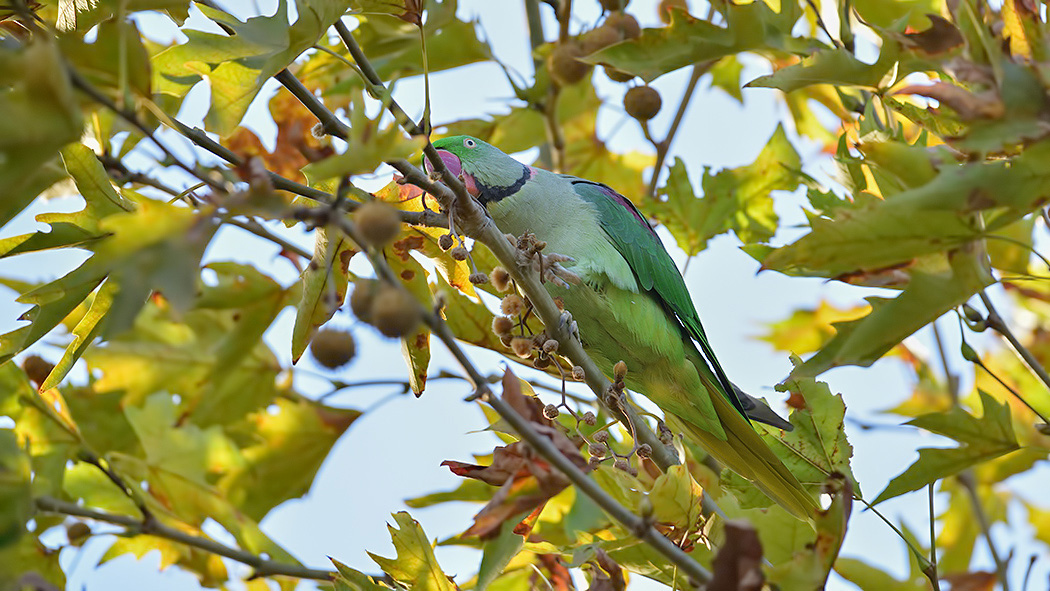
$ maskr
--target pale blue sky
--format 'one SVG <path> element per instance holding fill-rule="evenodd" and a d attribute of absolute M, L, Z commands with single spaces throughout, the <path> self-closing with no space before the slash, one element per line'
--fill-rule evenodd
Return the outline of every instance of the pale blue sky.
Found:
<path fill-rule="evenodd" d="M 477 431 L 487 425 L 477 408 L 461 401 L 468 392 L 462 384 L 438 381 L 420 398 L 388 396 L 398 388 L 353 389 L 330 399 L 333 403 L 361 409 L 383 402 L 355 423 L 335 447 L 307 496 L 278 506 L 263 522 L 264 530 L 309 566 L 326 567 L 328 555 L 368 573 L 377 570 L 364 551 L 393 555 L 385 525 L 392 512 L 405 509 L 403 499 L 457 486 L 460 480 L 438 464 L 445 459 L 470 460 L 471 454 L 491 451 L 496 438 Z M 690 264 L 686 279 L 715 350 L 730 377 L 749 392 L 773 398 L 775 409 L 781 398 L 770 389 L 789 372 L 788 357 L 755 338 L 767 323 L 782 319 L 799 307 L 813 307 L 823 298 L 845 306 L 880 291 L 757 271 L 757 263 L 738 249 L 739 242 L 729 234 L 718 238 Z M 779 122 L 790 119 L 774 90 L 744 89 L 744 106 L 717 90 L 710 90 L 704 80 L 671 152 L 685 161 L 695 182 L 704 166 L 736 166 L 752 161 Z M 194 577 L 172 570 L 158 574 L 156 555 L 137 561 L 127 556 L 91 569 L 110 542 L 103 536 L 88 543 L 78 563 L 72 550 L 62 553 L 71 589 L 194 589 Z M 869 499 L 914 460 L 916 447 L 949 445 L 949 441 L 908 428 L 865 431 L 847 423 L 847 432 L 855 450 L 853 469 Z M 435 123 L 505 111 L 504 101 L 513 93 L 494 64 L 479 64 L 432 76 L 432 100 Z M 905 368 L 893 360 L 880 362 L 870 369 L 842 368 L 821 376 L 845 397 L 849 417 L 888 425 L 899 421 L 896 417 L 874 414 L 909 396 L 911 384 Z M 531 69 L 522 5 L 519 1 L 461 0 L 460 15 L 478 19 L 496 54 L 527 76 Z M 907 556 L 903 542 L 873 514 L 856 507 L 842 555 L 859 557 L 899 575 L 905 572 Z M 384 339 L 344 311 L 332 323 L 352 329 L 359 342 L 359 358 L 336 376 L 345 381 L 405 376 L 399 343 Z M 235 260 L 260 265 L 286 286 L 297 278 L 292 267 L 275 256 L 277 249 L 236 229 L 221 232 L 207 251 L 206 260 Z M 600 74 L 599 93 L 608 103 L 599 114 L 599 134 L 618 150 L 651 150 L 633 120 L 626 119 L 619 103 L 627 86 L 611 83 Z M 50 253 L 0 261 L 0 275 L 42 280 L 58 276 L 80 259 L 76 255 Z M 432 538 L 444 538 L 467 528 L 478 505 L 452 504 L 412 512 Z M 893 520 L 904 517 L 923 540 L 928 530 L 924 492 L 886 502 L 879 508 Z M 998 527 L 995 533 L 1001 549 L 1019 543 L 1012 573 L 1018 587 L 1030 552 L 1046 552 L 1046 547 L 1029 543 L 1031 532 Z M 662 76 L 654 85 L 664 94 L 665 110 L 651 123 L 655 134 L 662 137 L 687 77 L 686 70 Z M 443 546 L 436 553 L 445 571 L 463 582 L 478 568 L 476 552 Z M 824 180 L 834 174 L 834 166 L 811 141 L 796 142 L 808 172 Z M 293 310 L 285 310 L 266 338 L 281 359 L 288 361 Z M 265 136 L 274 133 L 265 105 L 277 86 L 272 80 L 250 110 L 247 123 Z M 423 101 L 421 80 L 400 81 L 396 97 L 410 113 L 419 113 Z M 786 226 L 804 224 L 798 196 L 777 194 L 776 209 Z M 207 94 L 203 85 L 195 89 L 179 117 L 190 126 L 201 122 Z M 14 303 L 10 290 L 0 292 L 0 330 L 8 331 L 24 307 Z M 321 393 L 324 383 L 305 374 L 320 369 L 306 356 L 298 365 L 297 385 L 306 392 Z M 645 26 L 658 24 L 654 0 L 633 0 L 629 8 Z M 1016 482 L 1032 500 L 1049 473 L 1044 467 Z M 5 237 L 33 228 L 32 215 L 43 210 L 37 205 L 2 232 Z M 502 358 L 487 351 L 471 350 L 478 365 L 497 372 Z M 456 365 L 435 340 L 432 372 Z M 582 23 L 597 18 L 597 2 L 575 1 Z M 52 360 L 58 356 L 57 335 L 33 348 Z M 763 74 L 759 60 L 746 60 L 745 80 Z M 990 568 L 991 561 L 980 542 L 974 568 Z M 660 233 L 680 267 L 684 257 L 664 230 Z M 188 151 L 187 143 L 173 133 L 161 135 L 169 145 Z M 913 347 L 930 347 L 928 330 L 908 341 Z M 286 233 L 309 250 L 313 241 L 301 232 Z M 160 19 L 149 18 L 145 30 L 161 36 Z M 635 576 L 631 589 L 662 588 Z M 1048 563 L 1039 563 L 1033 581 L 1046 581 Z M 853 589 L 852 585 L 834 578 L 828 589 Z M 274 1 L 259 2 L 262 13 L 271 14 Z M 77 209 L 76 198 L 56 202 L 68 209 Z M 220 1 L 221 6 L 239 6 L 247 15 L 249 4 Z M 353 268 L 365 274 L 368 268 L 359 256 Z M 390 176 L 384 172 L 370 186 L 382 185 Z M 954 320 L 944 332 L 955 342 Z M 781 244 L 797 232 L 778 234 Z M 692 2 L 694 14 L 707 9 Z"/>

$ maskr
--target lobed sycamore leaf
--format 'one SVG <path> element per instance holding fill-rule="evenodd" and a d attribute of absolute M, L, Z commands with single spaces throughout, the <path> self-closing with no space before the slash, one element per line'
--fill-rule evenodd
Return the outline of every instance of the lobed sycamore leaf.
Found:
<path fill-rule="evenodd" d="M 992 396 L 982 391 L 980 397 L 984 415 L 978 418 L 959 407 L 954 407 L 947 412 L 926 414 L 907 423 L 956 440 L 963 445 L 955 448 L 919 448 L 919 459 L 902 473 L 893 479 L 875 499 L 873 504 L 919 489 L 937 480 L 954 475 L 972 466 L 1001 456 L 1019 449 L 1011 421 L 1010 411 L 1006 404 L 998 404 Z"/>
<path fill-rule="evenodd" d="M 443 573 L 435 557 L 432 545 L 419 524 L 406 511 L 393 514 L 396 525 L 387 525 L 397 554 L 395 558 L 385 558 L 369 552 L 369 556 L 390 576 L 399 583 L 411 589 L 421 591 L 455 591 L 456 586 L 447 575 Z"/>
<path fill-rule="evenodd" d="M 765 1 L 746 4 L 727 4 L 717 7 L 725 20 L 725 27 L 692 17 L 682 11 L 672 11 L 670 26 L 644 30 L 640 38 L 616 44 L 584 58 L 586 62 L 605 64 L 636 75 L 649 82 L 664 74 L 696 63 L 749 51 L 774 50 L 801 51 L 811 43 L 792 36 L 790 32 L 801 15 L 799 4 L 792 2 L 780 3 L 780 12 L 775 12 Z"/>
<path fill-rule="evenodd" d="M 706 248 L 708 240 L 731 229 L 743 243 L 766 242 L 776 231 L 778 219 L 773 207 L 772 191 L 794 191 L 799 185 L 801 177 L 797 172 L 801 167 L 800 157 L 788 140 L 782 125 L 778 127 L 753 163 L 733 169 L 725 169 L 713 175 L 705 171 L 703 182 L 704 198 L 696 198 L 683 161 L 677 158 L 671 168 L 666 185 L 658 192 L 662 200 L 641 203 L 641 208 L 666 226 L 687 254 L 693 255 Z"/>

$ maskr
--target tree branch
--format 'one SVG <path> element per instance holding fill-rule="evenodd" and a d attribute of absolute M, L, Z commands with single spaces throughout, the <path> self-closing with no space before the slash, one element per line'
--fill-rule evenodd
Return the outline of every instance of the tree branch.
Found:
<path fill-rule="evenodd" d="M 438 313 L 421 305 L 422 320 L 446 346 L 470 379 L 478 397 L 490 404 L 519 434 L 533 449 L 563 473 L 575 486 L 603 509 L 610 516 L 673 563 L 695 581 L 703 583 L 711 579 L 710 573 L 652 526 L 649 522 L 624 507 L 572 462 L 547 438 L 538 433 L 524 417 L 492 392 L 490 385 L 463 350 L 455 336 Z M 351 220 L 341 215 L 333 215 L 321 208 L 299 210 L 299 218 L 334 225 L 360 246 L 368 257 L 378 277 L 387 284 L 402 290 L 406 290 L 379 250 L 368 247 Z M 494 252 L 501 260 L 512 260 L 511 245 L 505 236 L 490 222 L 485 228 L 498 234 Z M 582 355 L 582 347 L 568 333 L 567 327 L 560 327 L 556 321 L 548 325 L 548 332 L 553 327 L 563 333 L 560 347 L 578 347 Z M 546 294 L 534 273 L 524 274 L 515 264 L 511 273 L 518 282 L 535 282 L 539 291 Z M 609 382 L 595 366 L 593 374 L 601 377 L 597 380 L 588 372 L 588 383 Z M 557 319 L 558 313 L 548 294 L 548 299 Z"/>
<path fill-rule="evenodd" d="M 320 100 L 293 75 L 287 69 L 283 69 L 273 77 L 279 82 L 309 110 L 318 120 L 321 124 L 325 133 L 336 137 L 345 141 L 349 139 L 350 128 L 335 116 L 333 112 L 323 105 Z"/>
<path fill-rule="evenodd" d="M 127 527 L 130 533 L 150 535 L 167 539 L 225 557 L 250 566 L 254 569 L 253 577 L 276 575 L 283 575 L 300 578 L 326 581 L 331 580 L 337 575 L 334 571 L 315 569 L 293 564 L 282 563 L 263 558 L 247 551 L 227 546 L 207 538 L 190 534 L 163 524 L 154 519 L 142 521 L 133 517 L 91 509 L 50 497 L 44 496 L 35 500 L 36 507 L 39 511 L 85 518 Z"/>
<path fill-rule="evenodd" d="M 244 165 L 244 160 L 232 151 L 211 139 L 204 131 L 198 128 L 192 128 L 173 118 L 168 121 L 170 126 L 196 145 L 235 166 Z M 271 183 L 275 189 L 287 191 L 326 204 L 335 203 L 335 197 L 330 193 L 313 188 L 288 179 L 271 171 L 266 171 Z M 435 227 L 448 227 L 447 217 L 443 214 L 431 211 L 412 212 L 398 211 L 401 221 L 408 224 Z M 356 201 L 344 200 L 340 206 L 347 211 L 354 211 L 358 205 Z M 365 198 L 372 199 L 371 195 L 364 193 Z M 358 191 L 362 191 L 354 187 Z"/>

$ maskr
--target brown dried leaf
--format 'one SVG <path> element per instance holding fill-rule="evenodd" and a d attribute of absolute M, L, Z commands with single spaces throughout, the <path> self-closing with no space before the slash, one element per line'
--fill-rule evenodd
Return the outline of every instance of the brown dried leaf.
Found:
<path fill-rule="evenodd" d="M 622 569 L 618 563 L 614 560 L 602 548 L 596 548 L 596 554 L 595 561 L 598 567 L 592 570 L 592 579 L 587 591 L 624 591 L 626 584 Z"/>
<path fill-rule="evenodd" d="M 547 581 L 555 591 L 573 591 L 576 589 L 571 577 L 570 571 L 560 560 L 558 554 L 538 554 L 537 558 L 542 568 L 548 572 Z M 535 581 L 531 588 L 543 588 L 538 585 L 539 581 Z"/>
<path fill-rule="evenodd" d="M 501 487 L 486 506 L 475 516 L 474 523 L 463 535 L 476 535 L 486 538 L 496 534 L 504 522 L 522 513 L 535 511 L 571 484 L 567 478 L 543 458 L 537 455 L 523 441 L 495 449 L 493 463 L 487 467 L 451 461 L 444 462 L 455 474 L 481 480 Z M 585 472 L 590 468 L 579 450 L 583 440 L 569 438 L 551 421 L 543 417 L 543 402 L 522 393 L 520 380 L 507 369 L 503 380 L 504 390 L 502 398 L 531 423 L 534 429 L 552 441 L 561 452 Z"/>
<path fill-rule="evenodd" d="M 935 14 L 926 14 L 931 23 L 930 28 L 917 32 L 907 32 L 902 35 L 897 36 L 904 46 L 921 51 L 927 54 L 936 54 L 945 52 L 960 46 L 964 43 L 964 39 L 958 29 L 949 21 Z"/>
<path fill-rule="evenodd" d="M 993 92 L 987 92 L 977 95 L 963 88 L 946 82 L 936 82 L 930 85 L 910 85 L 898 90 L 895 94 L 917 95 L 934 99 L 954 110 L 962 120 L 991 119 L 1001 118 L 1005 112 L 1004 104 L 997 94 Z"/>
<path fill-rule="evenodd" d="M 765 578 L 761 569 L 763 552 L 761 543 L 754 527 L 746 521 L 730 520 L 725 523 L 725 543 L 719 550 L 713 561 L 713 578 L 707 587 L 707 591 L 761 591 Z"/>

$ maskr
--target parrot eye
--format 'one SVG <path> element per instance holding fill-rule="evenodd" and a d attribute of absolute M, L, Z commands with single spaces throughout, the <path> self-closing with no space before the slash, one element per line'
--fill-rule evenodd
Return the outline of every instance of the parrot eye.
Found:
<path fill-rule="evenodd" d="M 473 139 L 467 138 L 466 140 L 465 138 L 463 143 L 465 147 L 470 149 L 475 148 L 477 144 L 476 143 Z"/>

